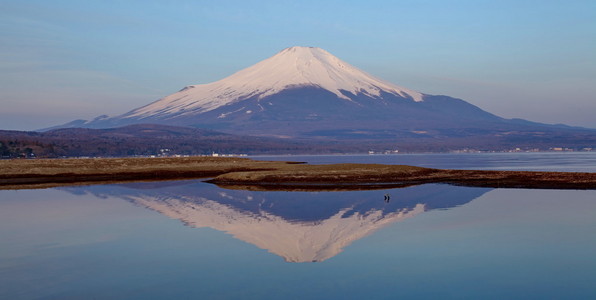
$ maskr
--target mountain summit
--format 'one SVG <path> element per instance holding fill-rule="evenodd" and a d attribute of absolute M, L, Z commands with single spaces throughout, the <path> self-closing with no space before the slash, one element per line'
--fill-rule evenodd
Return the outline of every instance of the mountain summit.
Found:
<path fill-rule="evenodd" d="M 321 48 L 309 47 L 291 47 L 283 50 L 277 54 L 252 66 L 214 83 L 188 86 L 178 92 L 125 114 L 123 118 L 154 118 L 160 116 L 182 116 L 203 113 L 250 98 L 263 99 L 289 89 L 301 87 L 316 87 L 321 88 L 334 94 L 339 98 L 346 100 L 352 100 L 343 93 L 362 94 L 374 97 L 379 97 L 382 91 L 406 98 L 410 98 L 416 101 L 422 101 L 422 94 L 392 84 L 376 78 L 344 62 Z"/>
<path fill-rule="evenodd" d="M 381 80 L 339 59 L 323 49 L 312 47 L 291 47 L 283 50 L 271 57 L 221 80 L 212 83 L 187 86 L 180 91 L 116 117 L 101 116 L 91 121 L 77 120 L 59 127 L 109 128 L 142 123 L 151 123 L 178 126 L 188 126 L 244 135 L 330 140 L 355 140 L 398 141 L 403 144 L 414 143 L 447 145 L 447 138 L 452 146 L 471 145 L 470 138 L 477 138 L 475 145 L 487 145 L 487 141 L 496 144 L 505 139 L 510 144 L 518 145 L 520 141 L 538 140 L 552 144 L 554 136 L 567 137 L 576 133 L 579 129 L 501 118 L 460 99 L 444 96 L 425 94 Z M 594 131 L 582 131 L 582 135 L 591 135 Z"/>

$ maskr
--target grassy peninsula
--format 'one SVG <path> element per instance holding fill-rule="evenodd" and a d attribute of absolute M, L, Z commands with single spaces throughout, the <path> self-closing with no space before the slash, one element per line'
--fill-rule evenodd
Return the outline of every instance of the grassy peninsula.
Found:
<path fill-rule="evenodd" d="M 244 158 L 220 157 L 165 157 L 163 158 L 97 158 L 75 159 L 22 159 L 0 160 L 0 189 L 47 187 L 65 185 L 93 184 L 138 181 L 172 180 L 201 178 L 208 178 L 231 172 L 245 171 L 274 170 L 285 162 L 272 162 L 256 161 Z"/>
<path fill-rule="evenodd" d="M 400 165 L 353 164 L 310 165 L 294 162 L 259 161 L 246 158 L 224 157 L 180 157 L 176 158 L 123 158 L 0 160 L 0 189 L 41 188 L 64 185 L 73 185 L 144 181 L 210 178 L 209 182 L 228 188 L 256 189 L 263 190 L 356 189 L 394 187 L 428 183 L 442 183 L 467 186 L 502 188 L 578 189 L 596 189 L 596 173 L 508 171 L 451 170 L 426 168 Z"/>

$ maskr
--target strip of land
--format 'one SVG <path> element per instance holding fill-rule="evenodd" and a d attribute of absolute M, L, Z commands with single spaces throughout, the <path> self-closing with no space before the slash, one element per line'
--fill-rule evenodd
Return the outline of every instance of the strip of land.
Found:
<path fill-rule="evenodd" d="M 442 183 L 465 186 L 500 188 L 577 189 L 596 189 L 596 173 L 508 171 L 452 170 L 425 168 L 401 165 L 351 164 L 313 165 L 290 162 L 258 161 L 245 158 L 221 157 L 182 157 L 178 158 L 116 158 L 68 159 L 0 160 L 0 189 L 45 188 L 54 186 L 164 180 L 172 180 L 210 178 L 210 182 L 226 188 L 260 190 L 346 190 L 387 188 L 429 183 Z"/>
<path fill-rule="evenodd" d="M 563 189 L 596 189 L 596 173 L 558 172 L 504 171 L 462 170 L 434 169 L 400 165 L 356 164 L 304 165 L 286 165 L 276 170 L 263 170 L 247 172 L 232 172 L 220 175 L 208 181 L 217 185 L 230 188 L 257 189 L 307 188 L 317 186 L 334 188 L 356 186 L 365 187 L 400 186 L 433 183 L 442 183 L 465 186 L 478 187 L 505 188 Z"/>
<path fill-rule="evenodd" d="M 211 178 L 225 173 L 243 171 L 274 170 L 287 163 L 281 162 L 256 161 L 244 158 L 222 157 L 166 157 L 164 158 L 100 158 L 78 159 L 22 159 L 0 160 L 0 189 L 43 188 L 68 185 L 81 185 L 145 181 L 174 180 L 206 178 Z"/>

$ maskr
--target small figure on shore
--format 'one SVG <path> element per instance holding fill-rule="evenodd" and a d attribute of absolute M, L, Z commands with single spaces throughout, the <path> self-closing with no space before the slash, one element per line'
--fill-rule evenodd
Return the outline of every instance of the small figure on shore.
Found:
<path fill-rule="evenodd" d="M 384 200 L 387 204 L 390 200 L 390 194 L 388 193 L 387 192 L 384 196 Z"/>

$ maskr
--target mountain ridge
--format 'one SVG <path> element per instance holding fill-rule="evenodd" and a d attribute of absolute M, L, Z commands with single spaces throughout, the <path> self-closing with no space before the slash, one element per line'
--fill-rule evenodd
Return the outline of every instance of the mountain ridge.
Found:
<path fill-rule="evenodd" d="M 405 145 L 413 139 L 428 139 L 433 141 L 457 140 L 462 147 L 467 144 L 463 139 L 497 140 L 522 142 L 526 140 L 541 146 L 560 147 L 557 140 L 586 147 L 596 147 L 596 129 L 545 124 L 518 119 L 506 119 L 486 111 L 463 100 L 443 95 L 430 95 L 404 88 L 377 78 L 348 64 L 323 49 L 311 47 L 289 47 L 271 57 L 213 83 L 187 86 L 181 90 L 163 98 L 115 117 L 100 116 L 90 121 L 77 120 L 60 127 L 110 128 L 142 123 L 201 128 L 239 135 L 322 141 L 375 141 Z M 452 145 L 438 150 L 452 149 Z"/>
<path fill-rule="evenodd" d="M 405 96 L 409 96 L 417 101 L 422 101 L 422 94 L 380 80 L 340 60 L 323 49 L 312 47 L 291 47 L 283 50 L 277 54 L 252 66 L 237 72 L 221 80 L 212 83 L 186 86 L 178 92 L 125 114 L 121 118 L 152 116 L 161 112 L 188 114 L 205 112 L 255 96 L 260 100 L 288 88 L 306 86 L 318 86 L 335 94 L 340 98 L 350 101 L 341 91 L 347 91 L 355 94 L 361 92 L 378 96 L 381 89 Z M 187 100 L 192 97 L 192 101 Z"/>

